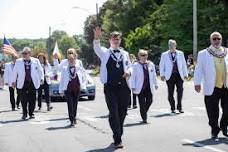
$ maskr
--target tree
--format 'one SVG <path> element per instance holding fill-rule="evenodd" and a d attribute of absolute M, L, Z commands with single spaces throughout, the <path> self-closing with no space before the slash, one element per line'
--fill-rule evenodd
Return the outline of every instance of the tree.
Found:
<path fill-rule="evenodd" d="M 62 36 L 62 37 L 59 42 L 59 48 L 62 52 L 62 54 L 66 57 L 67 52 L 66 54 L 66 52 L 69 48 L 73 48 L 77 50 L 79 49 L 79 45 L 76 43 L 74 38 L 72 37 L 70 37 L 66 35 Z"/>
<path fill-rule="evenodd" d="M 87 18 L 84 24 L 84 36 L 82 40 L 81 38 L 80 48 L 81 46 L 81 57 L 84 58 L 85 62 L 87 62 L 89 64 L 97 64 L 98 59 L 95 54 L 93 48 L 93 31 L 96 26 L 97 26 L 97 22 L 96 17 L 95 15 L 92 15 L 88 17 Z"/>

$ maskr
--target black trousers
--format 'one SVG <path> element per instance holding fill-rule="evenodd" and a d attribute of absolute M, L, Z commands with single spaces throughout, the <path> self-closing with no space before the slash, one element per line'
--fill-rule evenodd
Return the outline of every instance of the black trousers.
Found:
<path fill-rule="evenodd" d="M 9 87 L 10 99 L 12 109 L 14 109 L 16 104 L 18 107 L 20 103 L 20 96 L 19 89 L 16 89 L 17 95 L 16 102 L 15 99 L 15 89 L 13 87 Z"/>
<path fill-rule="evenodd" d="M 44 89 L 45 102 L 46 100 L 47 105 L 50 105 L 49 94 L 49 86 L 46 82 L 45 80 L 45 83 L 43 85 L 42 84 L 38 90 L 38 107 L 42 107 L 42 92 Z"/>
<path fill-rule="evenodd" d="M 129 105 L 130 107 L 132 103 L 134 107 L 135 106 L 137 105 L 136 99 L 137 95 L 132 92 L 131 94 L 132 96 L 130 99 Z M 132 102 L 133 100 L 133 104 Z"/>
<path fill-rule="evenodd" d="M 126 86 L 117 86 L 105 85 L 104 88 L 104 92 L 107 105 L 107 106 L 109 110 L 109 123 L 113 133 L 114 142 L 117 144 L 121 142 L 122 142 L 121 136 L 123 135 L 123 126 L 124 122 L 127 112 L 128 105 L 130 100 L 130 89 Z"/>
<path fill-rule="evenodd" d="M 28 112 L 29 116 L 33 116 L 34 111 L 35 107 L 36 95 L 36 90 L 32 82 L 25 82 L 23 87 L 20 91 L 21 96 L 21 100 L 23 112 L 23 116 L 24 114 L 26 117 Z M 28 106 L 28 111 L 27 109 Z"/>
<path fill-rule="evenodd" d="M 183 89 L 183 81 L 180 76 L 179 73 L 173 73 L 168 81 L 166 81 L 168 89 L 168 100 L 170 104 L 172 112 L 174 109 L 175 111 L 175 106 L 174 91 L 176 85 L 177 91 L 177 108 L 178 110 L 182 110 L 182 105 Z"/>
<path fill-rule="evenodd" d="M 140 113 L 143 120 L 147 120 L 147 113 L 153 101 L 153 97 L 151 92 L 150 89 L 143 90 L 143 88 L 138 96 L 140 109 Z"/>
<path fill-rule="evenodd" d="M 71 91 L 67 91 L 69 90 L 65 91 L 65 96 L 67 103 L 68 109 L 68 113 L 69 119 L 71 122 L 76 121 L 77 108 L 79 96 L 79 92 L 75 93 Z"/>
<path fill-rule="evenodd" d="M 226 88 L 219 88 L 215 87 L 212 95 L 210 96 L 205 96 L 205 99 L 204 97 L 207 113 L 209 120 L 209 124 L 211 127 L 212 134 L 217 134 L 220 130 L 220 129 L 224 130 L 225 129 L 226 131 L 228 124 L 228 89 Z M 220 122 L 220 127 L 218 126 L 219 112 L 219 103 L 221 99 L 222 116 Z"/>

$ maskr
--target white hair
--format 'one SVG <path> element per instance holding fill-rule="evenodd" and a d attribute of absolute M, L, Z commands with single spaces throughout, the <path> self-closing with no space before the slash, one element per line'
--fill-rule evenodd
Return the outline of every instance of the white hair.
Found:
<path fill-rule="evenodd" d="M 210 39 L 214 38 L 212 37 L 216 35 L 219 36 L 221 39 L 222 37 L 222 35 L 218 32 L 216 31 L 212 33 L 211 32 Z"/>
<path fill-rule="evenodd" d="M 175 44 L 177 44 L 175 40 L 171 39 L 169 39 L 168 44 L 169 48 L 174 48 L 172 47 L 177 45 Z"/>
<path fill-rule="evenodd" d="M 31 53 L 31 48 L 29 47 L 24 47 L 22 52 L 26 52 L 26 51 Z"/>

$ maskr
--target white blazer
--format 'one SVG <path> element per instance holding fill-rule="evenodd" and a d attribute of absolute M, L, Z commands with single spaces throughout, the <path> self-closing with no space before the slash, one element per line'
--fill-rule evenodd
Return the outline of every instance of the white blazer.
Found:
<path fill-rule="evenodd" d="M 67 67 L 69 63 L 68 60 L 69 59 L 64 59 L 59 63 L 58 59 L 54 59 L 53 63 L 55 68 L 59 70 L 57 71 L 60 71 L 61 72 L 63 68 L 63 67 Z M 84 69 L 83 65 L 81 60 L 77 59 L 76 60 L 76 66 L 82 67 Z"/>
<path fill-rule="evenodd" d="M 197 64 L 194 73 L 194 85 L 201 85 L 201 83 L 203 83 L 203 87 L 204 95 L 212 95 L 213 92 L 215 87 L 216 79 L 216 70 L 215 66 L 214 59 L 213 55 L 212 55 L 205 49 L 198 53 Z M 226 74 L 226 86 L 228 86 L 228 55 L 225 56 Z"/>
<path fill-rule="evenodd" d="M 37 90 L 40 86 L 41 80 L 43 81 L 44 79 L 44 75 L 42 67 L 40 64 L 39 60 L 36 58 L 31 57 L 31 75 L 32 81 L 34 85 L 34 86 Z M 17 58 L 13 71 L 13 82 L 16 82 L 17 80 L 17 87 L 18 89 L 22 89 L 24 85 L 25 77 L 25 69 L 24 62 L 22 58 L 18 59 Z"/>
<path fill-rule="evenodd" d="M 52 69 L 49 63 L 46 64 L 48 65 L 44 65 L 45 73 L 44 75 L 46 78 L 45 77 L 47 84 L 51 84 L 51 79 L 50 79 L 53 74 L 52 73 Z"/>
<path fill-rule="evenodd" d="M 133 93 L 138 94 L 141 92 L 143 85 L 144 79 L 143 66 L 139 63 L 137 62 L 133 64 L 132 68 L 132 72 L 130 85 L 133 91 Z M 155 66 L 152 62 L 149 61 L 148 66 L 149 77 L 150 89 L 152 93 L 153 93 L 153 92 L 155 88 L 156 85 L 157 87 L 157 82 Z"/>
<path fill-rule="evenodd" d="M 104 84 L 107 83 L 107 70 L 106 65 L 108 61 L 110 56 L 110 52 L 108 51 L 111 50 L 104 47 L 101 47 L 100 42 L 100 40 L 94 40 L 93 43 L 93 47 L 95 52 L 100 59 L 101 60 L 100 75 L 101 82 Z M 119 49 L 121 54 L 123 55 L 123 62 L 124 72 L 129 73 L 130 73 L 130 69 L 129 69 L 131 64 L 128 52 L 124 51 L 123 49 Z"/>
<path fill-rule="evenodd" d="M 160 76 L 165 76 L 165 79 L 168 80 L 170 79 L 172 72 L 173 68 L 173 64 L 170 58 L 169 54 L 170 50 L 167 51 L 163 53 L 162 53 L 159 66 L 160 72 Z M 176 54 L 178 70 L 181 78 L 182 78 L 183 81 L 185 77 L 188 77 L 188 74 L 186 61 L 184 57 L 184 53 L 182 51 L 176 50 Z"/>
<path fill-rule="evenodd" d="M 60 82 L 59 87 L 59 93 L 65 93 L 63 92 L 67 90 L 67 88 L 68 84 L 70 80 L 70 78 L 68 70 L 68 65 L 67 67 L 63 67 L 61 74 Z M 83 68 L 76 65 L 76 71 L 79 81 L 80 85 L 80 89 L 82 90 L 86 89 L 86 78 L 84 73 Z"/>
<path fill-rule="evenodd" d="M 9 87 L 12 87 L 13 77 L 12 78 L 14 65 L 13 63 L 6 63 L 5 65 L 5 69 L 3 79 L 4 77 L 4 83 L 6 84 L 7 83 Z"/>

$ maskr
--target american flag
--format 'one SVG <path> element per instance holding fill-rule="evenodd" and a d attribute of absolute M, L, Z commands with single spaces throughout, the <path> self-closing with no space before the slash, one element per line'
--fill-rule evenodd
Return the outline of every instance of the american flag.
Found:
<path fill-rule="evenodd" d="M 3 53 L 12 55 L 16 56 L 17 54 L 16 50 L 14 49 L 9 40 L 4 37 L 3 44 Z"/>

